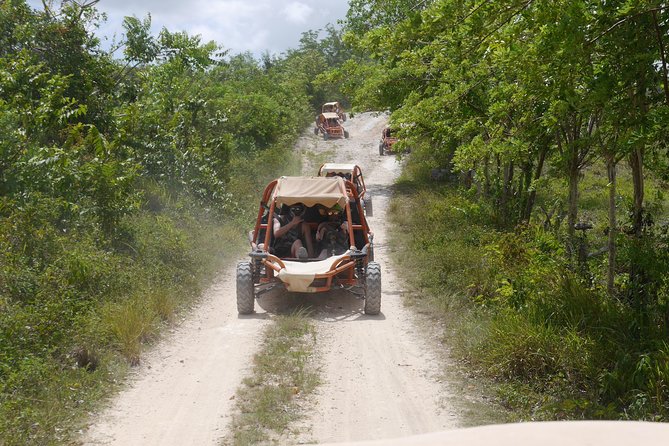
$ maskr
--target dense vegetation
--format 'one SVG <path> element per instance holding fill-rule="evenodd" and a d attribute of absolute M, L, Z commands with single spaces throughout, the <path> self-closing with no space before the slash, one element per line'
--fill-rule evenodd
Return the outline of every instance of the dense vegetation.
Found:
<path fill-rule="evenodd" d="M 268 177 L 293 171 L 300 165 L 291 155 L 293 142 L 331 87 L 312 83 L 317 75 L 346 56 L 337 31 L 329 26 L 322 41 L 317 32 L 305 32 L 300 47 L 280 56 L 266 55 L 258 61 L 249 54 L 232 55 L 213 42 L 165 29 L 156 37 L 150 33 L 151 19 L 125 18 L 125 33 L 120 46 L 105 52 L 91 31 L 101 19 L 92 2 L 64 2 L 61 9 L 31 10 L 23 0 L 1 0 L 0 5 L 0 444 L 46 444 L 66 439 L 78 420 L 123 372 L 125 365 L 139 362 L 142 344 L 155 338 L 160 329 L 191 301 L 226 256 L 223 246 L 238 246 L 260 188 Z"/>
<path fill-rule="evenodd" d="M 352 0 L 343 37 L 355 50 L 352 59 L 327 76 L 341 80 L 355 107 L 392 110 L 391 121 L 406 147 L 412 148 L 406 178 L 395 206 L 398 224 L 410 234 L 405 265 L 424 264 L 413 282 L 426 290 L 459 331 L 460 353 L 479 371 L 500 382 L 504 400 L 513 407 L 527 408 L 530 417 L 669 419 L 669 240 L 667 216 L 669 84 L 666 49 L 669 25 L 669 5 L 653 0 L 512 0 L 506 1 L 472 0 L 392 1 Z M 450 184 L 437 190 L 428 181 L 434 168 L 439 178 L 449 171 Z"/>

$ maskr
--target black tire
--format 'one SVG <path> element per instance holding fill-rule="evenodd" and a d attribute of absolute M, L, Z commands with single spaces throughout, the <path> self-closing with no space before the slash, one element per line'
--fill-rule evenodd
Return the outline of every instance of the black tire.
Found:
<path fill-rule="evenodd" d="M 347 140 L 349 137 L 349 132 L 346 130 L 344 130 L 344 136 Z"/>
<path fill-rule="evenodd" d="M 371 195 L 366 195 L 364 199 L 364 201 L 365 209 L 364 207 L 366 217 L 372 217 L 373 215 L 373 204 Z"/>
<path fill-rule="evenodd" d="M 254 312 L 255 297 L 251 266 L 250 262 L 239 262 L 237 266 L 236 277 L 236 289 L 238 314 L 250 314 Z"/>
<path fill-rule="evenodd" d="M 384 156 L 385 152 L 384 149 L 384 145 L 385 144 L 381 143 L 379 145 L 379 154 L 380 156 Z"/>
<path fill-rule="evenodd" d="M 316 127 L 314 129 L 314 134 L 317 135 L 318 135 L 319 131 L 319 129 L 320 128 Z"/>
<path fill-rule="evenodd" d="M 345 122 L 347 121 L 347 117 L 346 113 L 343 113 L 342 116 L 342 121 Z"/>
<path fill-rule="evenodd" d="M 380 313 L 381 305 L 381 270 L 380 265 L 376 262 L 369 262 L 367 266 L 365 285 L 365 294 L 364 313 L 368 315 L 377 315 Z"/>

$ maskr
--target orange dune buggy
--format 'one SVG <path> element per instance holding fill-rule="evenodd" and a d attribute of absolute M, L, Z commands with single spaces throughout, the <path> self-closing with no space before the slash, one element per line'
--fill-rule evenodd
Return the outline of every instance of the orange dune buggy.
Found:
<path fill-rule="evenodd" d="M 364 298 L 364 313 L 372 315 L 379 314 L 381 303 L 381 266 L 373 260 L 373 236 L 367 224 L 356 188 L 352 183 L 338 176 L 330 177 L 282 177 L 271 182 L 264 191 L 251 239 L 250 261 L 238 262 L 236 275 L 237 289 L 237 305 L 239 314 L 251 314 L 254 310 L 255 298 L 277 286 L 282 286 L 289 291 L 304 293 L 318 293 L 340 288 Z M 343 217 L 341 224 L 345 226 L 348 248 L 341 252 L 328 252 L 326 258 L 293 258 L 279 255 L 273 233 L 274 219 L 299 203 L 305 209 L 302 224 L 306 224 L 313 231 L 332 214 L 318 211 L 337 209 Z"/>
<path fill-rule="evenodd" d="M 328 102 L 323 104 L 321 112 L 324 113 L 335 113 L 338 115 L 342 122 L 344 122 L 347 120 L 347 116 L 344 110 L 338 102 Z"/>
<path fill-rule="evenodd" d="M 358 198 L 362 201 L 363 208 L 367 217 L 372 217 L 373 215 L 372 197 L 367 191 L 361 170 L 359 166 L 355 164 L 341 163 L 323 163 L 319 169 L 318 176 L 323 176 L 327 177 L 334 176 L 340 176 L 352 182 L 358 194 Z"/>
<path fill-rule="evenodd" d="M 316 119 L 316 124 L 314 130 L 315 135 L 322 134 L 324 139 L 327 140 L 331 138 L 349 138 L 349 133 L 342 125 L 339 116 L 335 113 L 321 113 Z"/>
<path fill-rule="evenodd" d="M 385 127 L 382 133 L 382 137 L 379 144 L 379 155 L 392 154 L 393 152 L 393 146 L 397 142 L 397 138 L 393 136 L 394 130 L 388 127 Z"/>

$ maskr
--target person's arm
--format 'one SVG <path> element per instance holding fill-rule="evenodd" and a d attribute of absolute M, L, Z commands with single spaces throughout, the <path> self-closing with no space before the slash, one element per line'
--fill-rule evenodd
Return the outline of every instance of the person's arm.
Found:
<path fill-rule="evenodd" d="M 322 240 L 323 236 L 322 233 L 322 229 L 325 227 L 326 223 L 327 222 L 323 222 L 319 224 L 316 233 L 316 240 L 318 241 Z"/>
<path fill-rule="evenodd" d="M 300 224 L 302 222 L 302 218 L 299 216 L 294 216 L 285 226 L 281 226 L 280 220 L 275 219 L 273 228 L 275 237 L 280 238 L 293 228 Z"/>

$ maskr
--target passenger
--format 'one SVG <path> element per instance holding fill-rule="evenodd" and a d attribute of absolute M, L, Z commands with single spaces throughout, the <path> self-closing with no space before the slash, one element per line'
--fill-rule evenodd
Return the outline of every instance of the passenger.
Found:
<path fill-rule="evenodd" d="M 317 259 L 324 259 L 330 256 L 343 254 L 349 247 L 348 225 L 346 220 L 343 219 L 341 209 L 333 208 L 329 209 L 325 208 L 321 208 L 321 213 L 328 216 L 328 220 L 320 223 L 316 231 L 316 241 L 319 243 L 321 250 Z"/>
<path fill-rule="evenodd" d="M 308 224 L 304 223 L 304 215 L 305 208 L 303 204 L 300 203 L 290 206 L 288 214 L 274 215 L 273 231 L 275 239 L 274 246 L 275 255 L 279 257 L 290 257 L 302 259 L 306 259 L 313 256 L 313 251 L 311 235 L 311 231 Z M 307 247 L 304 246 L 301 237 L 304 237 Z"/>

